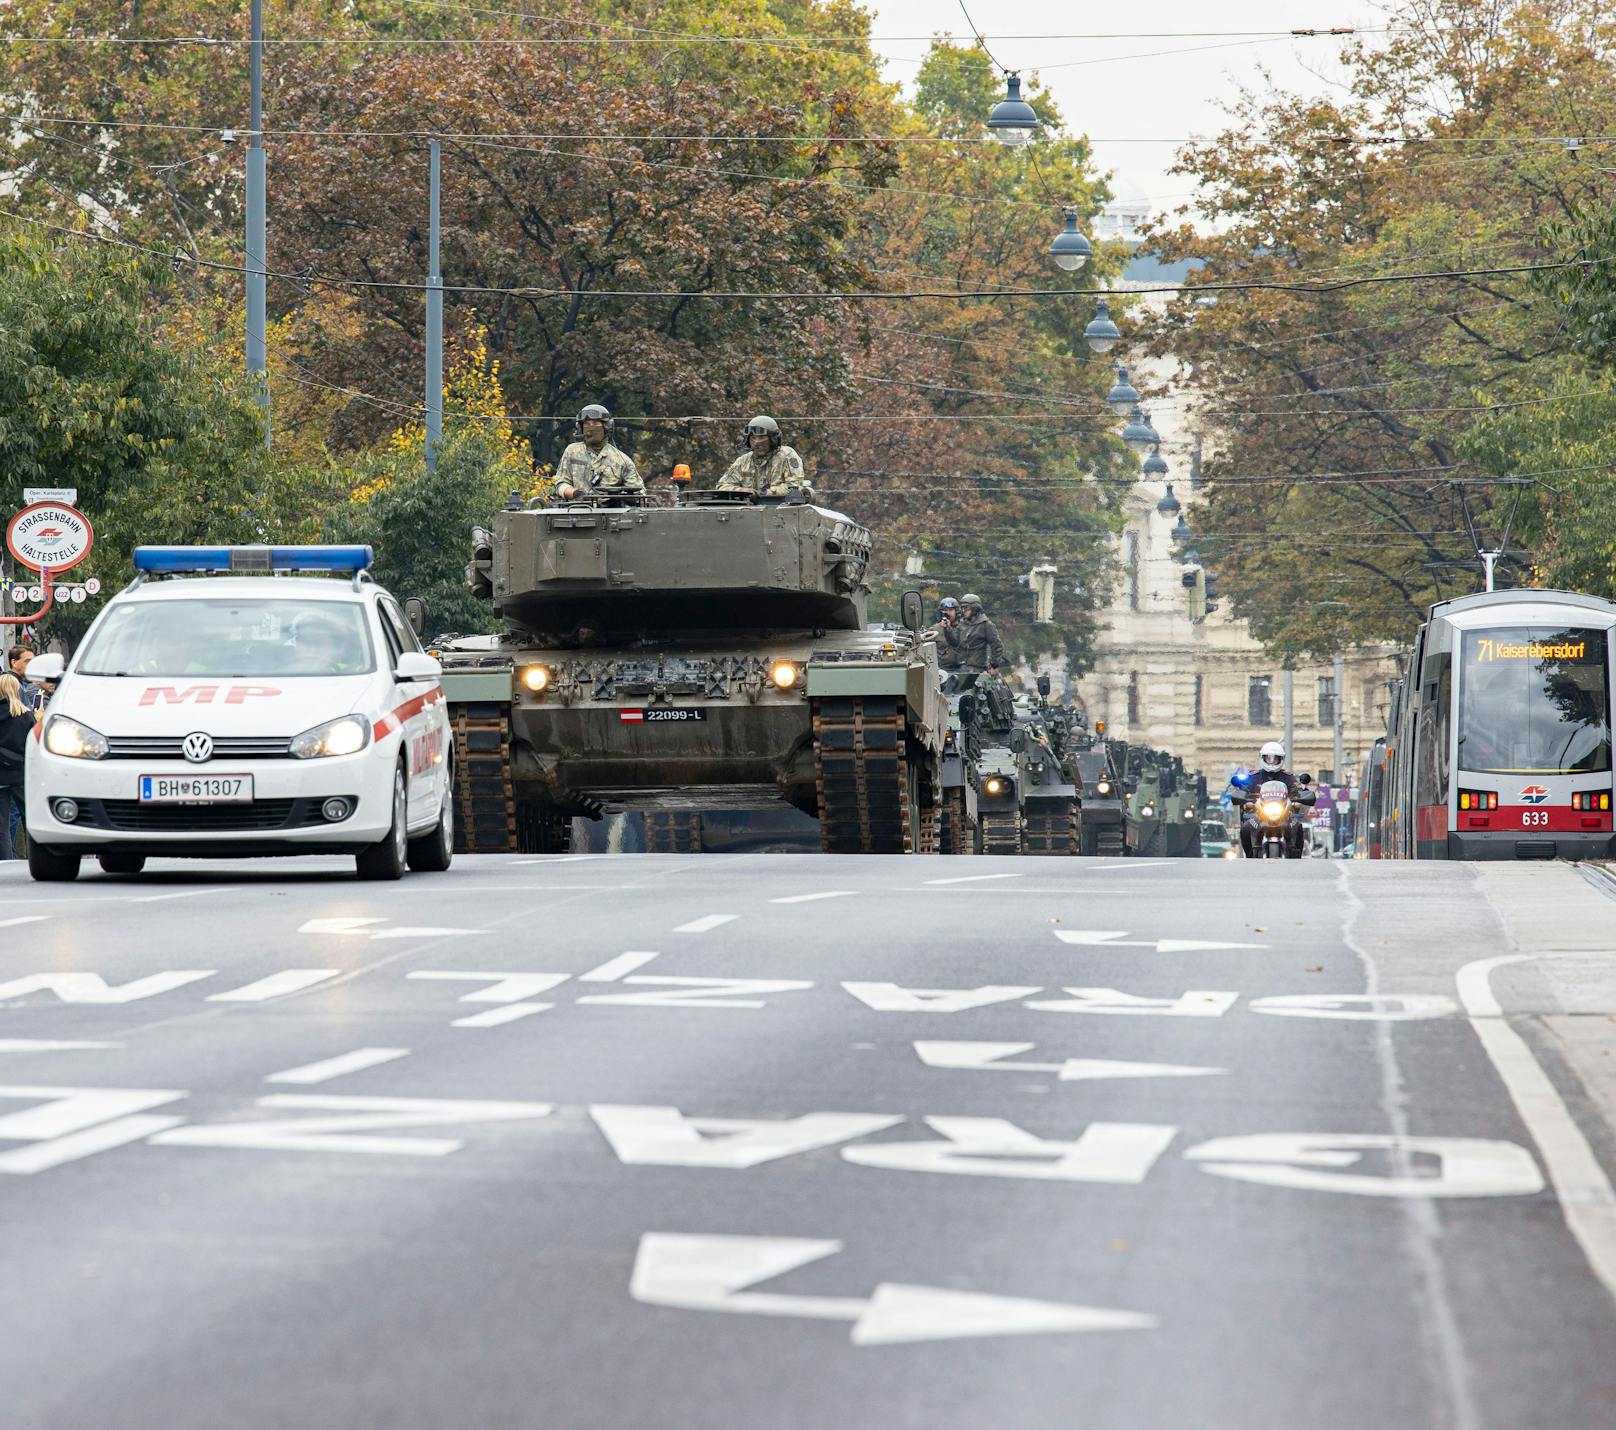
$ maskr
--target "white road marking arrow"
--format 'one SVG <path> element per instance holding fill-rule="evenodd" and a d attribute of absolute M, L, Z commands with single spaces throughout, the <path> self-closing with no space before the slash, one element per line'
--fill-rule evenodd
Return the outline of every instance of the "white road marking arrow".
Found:
<path fill-rule="evenodd" d="M 1011 1063 L 1002 1060 L 1034 1049 L 1034 1043 L 1003 1043 L 972 1041 L 916 1041 L 913 1045 L 917 1054 L 926 1065 L 939 1068 L 1021 1072 L 1055 1072 L 1062 1081 L 1157 1077 L 1186 1077 L 1226 1074 L 1228 1069 L 1223 1068 L 1084 1058 L 1070 1058 L 1058 1063 Z"/>
<path fill-rule="evenodd" d="M 1242 942 L 1171 939 L 1136 941 L 1126 939 L 1126 931 L 1093 931 L 1055 930 L 1055 935 L 1061 942 L 1085 946 L 1112 947 L 1137 947 L 1154 949 L 1157 953 L 1266 948 L 1266 944 Z"/>
<path fill-rule="evenodd" d="M 841 1252 L 840 1241 L 800 1238 L 652 1233 L 641 1236 L 629 1293 L 643 1304 L 694 1310 L 852 1321 L 851 1342 L 858 1347 L 977 1336 L 1154 1328 L 1159 1320 L 1151 1315 L 935 1287 L 881 1282 L 869 1298 L 751 1292 L 746 1288 Z"/>

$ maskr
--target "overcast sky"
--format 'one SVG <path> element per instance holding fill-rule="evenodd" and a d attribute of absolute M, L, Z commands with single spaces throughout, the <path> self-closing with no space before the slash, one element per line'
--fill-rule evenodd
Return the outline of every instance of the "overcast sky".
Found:
<path fill-rule="evenodd" d="M 1243 37 L 1228 32 L 1384 25 L 1384 13 L 1366 0 L 1154 0 L 1149 5 L 1075 4 L 1062 0 L 964 0 L 996 61 L 1009 68 L 1040 73 L 1071 128 L 1092 138 L 1099 169 L 1116 173 L 1118 197 L 1145 194 L 1157 210 L 1174 208 L 1188 194 L 1186 179 L 1168 173 L 1177 145 L 1189 136 L 1214 134 L 1222 126 L 1218 104 L 1242 85 L 1265 87 L 1264 66 L 1280 88 L 1318 94 L 1342 77 L 1337 58 L 1346 40 Z M 970 31 L 957 0 L 864 0 L 875 16 L 876 51 L 887 59 L 886 77 L 910 86 L 933 32 L 967 38 Z M 1142 33 L 1117 39 L 1051 39 L 1016 36 Z"/>

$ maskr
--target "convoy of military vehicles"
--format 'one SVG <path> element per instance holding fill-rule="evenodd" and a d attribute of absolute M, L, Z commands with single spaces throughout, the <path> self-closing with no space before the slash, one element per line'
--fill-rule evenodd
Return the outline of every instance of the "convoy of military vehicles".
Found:
<path fill-rule="evenodd" d="M 904 593 L 897 627 L 869 625 L 870 530 L 795 490 L 786 498 L 676 488 L 672 506 L 624 500 L 530 506 L 516 499 L 473 535 L 467 577 L 474 593 L 490 601 L 501 628 L 495 635 L 435 638 L 452 728 L 458 843 L 464 852 L 562 852 L 580 821 L 633 819 L 635 835 L 621 845 L 668 853 L 744 847 L 772 824 L 797 831 L 804 815 L 815 821 L 823 850 L 856 853 L 1161 854 L 1199 857 L 1205 782 L 1168 754 L 1107 739 L 1075 706 L 1051 702 L 1048 677 L 1020 696 L 996 673 L 942 672 L 917 591 Z"/>

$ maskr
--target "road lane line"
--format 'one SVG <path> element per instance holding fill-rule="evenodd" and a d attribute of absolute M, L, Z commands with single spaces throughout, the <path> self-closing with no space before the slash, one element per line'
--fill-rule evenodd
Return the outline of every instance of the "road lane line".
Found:
<path fill-rule="evenodd" d="M 673 931 L 677 933 L 704 933 L 735 920 L 739 917 L 733 914 L 710 914 L 676 927 Z"/>
<path fill-rule="evenodd" d="M 578 976 L 580 981 L 597 982 L 608 982 L 615 981 L 639 969 L 659 956 L 658 952 L 626 952 Z"/>
<path fill-rule="evenodd" d="M 1122 863 L 1115 863 L 1099 866 L 1103 872 L 1128 872 L 1136 870 L 1158 867 L 1165 867 L 1175 862 L 1171 860 L 1143 861 L 1129 859 Z"/>
<path fill-rule="evenodd" d="M 52 1040 L 12 1038 L 0 1040 L 0 1053 L 15 1052 L 90 1050 L 116 1048 L 123 1045 L 112 1042 Z"/>
<path fill-rule="evenodd" d="M 340 1076 L 383 1064 L 409 1055 L 409 1049 L 373 1047 L 357 1049 L 351 1052 L 269 1075 L 264 1080 L 269 1082 L 312 1085 L 326 1082 Z"/>
<path fill-rule="evenodd" d="M 1616 1298 L 1616 1192 L 1556 1088 L 1519 1034 L 1509 1025 L 1489 981 L 1495 968 L 1534 959 L 1535 955 L 1515 954 L 1468 963 L 1456 975 L 1457 992 L 1476 1034 L 1540 1151 L 1567 1223 L 1597 1277 L 1612 1296 Z"/>
<path fill-rule="evenodd" d="M 929 886 L 952 885 L 1024 877 L 1023 873 L 1000 873 L 983 875 L 955 877 L 923 881 Z"/>
<path fill-rule="evenodd" d="M 226 886 L 215 888 L 210 888 L 158 895 L 137 897 L 130 900 L 136 903 L 148 903 L 208 896 L 239 891 L 244 886 Z"/>
<path fill-rule="evenodd" d="M 554 1004 L 533 1002 L 505 1004 L 473 1015 L 453 1020 L 451 1026 L 480 1028 L 497 1026 L 554 1008 Z"/>
<path fill-rule="evenodd" d="M 47 916 L 41 915 L 29 915 L 0 920 L 0 929 L 15 927 L 45 920 Z"/>
<path fill-rule="evenodd" d="M 135 1142 L 178 1126 L 185 1121 L 183 1117 L 141 1114 L 123 1117 L 70 1134 L 0 1153 L 0 1173 L 28 1175 L 48 1170 L 91 1155 Z"/>
<path fill-rule="evenodd" d="M 790 905 L 843 897 L 856 896 L 858 891 L 834 890 L 770 899 L 769 903 L 777 905 Z"/>
<path fill-rule="evenodd" d="M 337 977 L 343 970 L 324 968 L 320 969 L 293 969 L 283 970 L 244 986 L 209 996 L 207 1002 L 260 1002 L 298 992 Z"/>

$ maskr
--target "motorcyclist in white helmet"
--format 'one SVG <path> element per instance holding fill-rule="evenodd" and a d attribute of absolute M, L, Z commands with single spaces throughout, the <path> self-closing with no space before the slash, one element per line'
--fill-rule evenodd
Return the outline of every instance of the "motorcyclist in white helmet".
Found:
<path fill-rule="evenodd" d="M 1273 781 L 1283 782 L 1292 800 L 1300 799 L 1308 792 L 1306 784 L 1286 768 L 1286 750 L 1279 741 L 1268 741 L 1261 747 L 1258 768 L 1237 771 L 1230 781 L 1230 791 L 1241 801 L 1253 799 L 1264 784 Z M 1243 815 L 1240 831 L 1241 846 L 1247 859 L 1260 856 L 1260 836 L 1255 816 L 1249 812 Z M 1292 821 L 1289 832 L 1292 857 L 1301 857 L 1304 833 L 1302 819 L 1298 814 Z"/>

